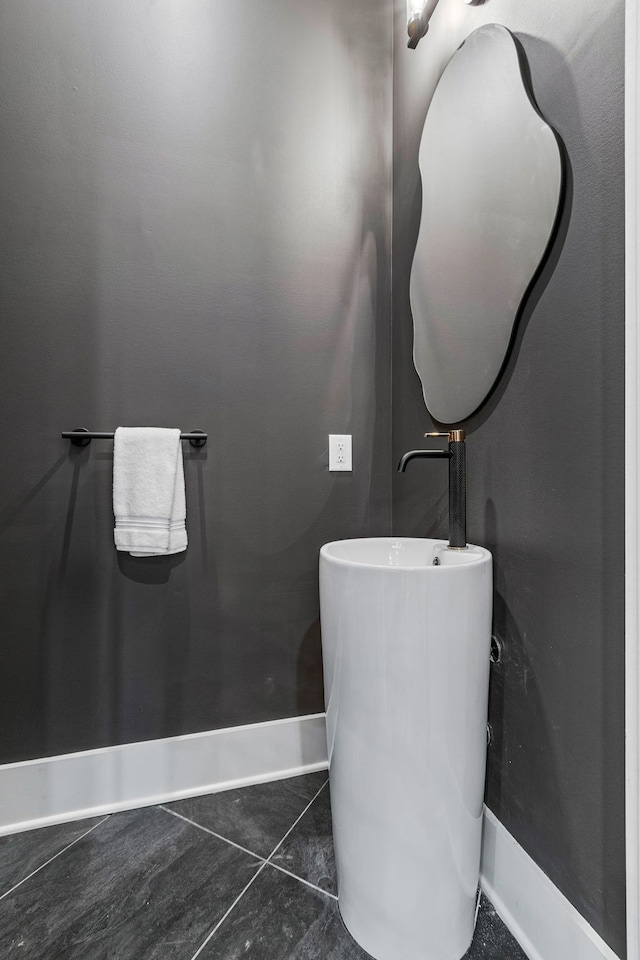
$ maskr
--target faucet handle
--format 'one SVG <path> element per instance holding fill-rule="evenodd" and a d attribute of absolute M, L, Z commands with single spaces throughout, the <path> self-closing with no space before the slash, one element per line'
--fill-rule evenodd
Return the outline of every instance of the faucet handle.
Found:
<path fill-rule="evenodd" d="M 460 442 L 465 440 L 465 430 L 457 429 L 447 432 L 431 432 L 423 434 L 425 438 L 444 437 L 448 438 L 449 442 Z"/>

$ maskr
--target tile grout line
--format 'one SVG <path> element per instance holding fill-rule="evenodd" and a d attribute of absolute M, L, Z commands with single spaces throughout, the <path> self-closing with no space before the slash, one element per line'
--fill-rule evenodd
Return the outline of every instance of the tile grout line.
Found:
<path fill-rule="evenodd" d="M 162 810 L 231 845 L 257 859 L 264 863 L 268 863 L 276 852 L 311 806 L 325 787 L 330 782 L 327 778 L 289 829 L 266 858 L 235 842 L 220 834 L 173 810 L 162 804 L 158 805 Z M 294 877 L 308 883 L 292 873 L 290 875 Z M 290 871 L 283 871 L 289 873 Z"/>
<path fill-rule="evenodd" d="M 267 864 L 267 861 L 263 861 L 254 875 L 210 932 L 191 958 L 191 960 L 195 960 L 207 945 L 221 925 L 257 878 Z"/>
<path fill-rule="evenodd" d="M 263 863 L 267 862 L 266 858 L 259 855 L 253 852 L 239 844 L 227 838 L 179 813 L 168 808 L 161 804 L 160 809 L 186 822 L 200 830 L 219 839 L 224 842 L 238 849 Z"/>
<path fill-rule="evenodd" d="M 65 852 L 100 826 L 111 817 L 108 815 L 101 820 L 75 839 L 29 874 L 16 884 L 0 896 L 0 901 L 16 890 L 20 886 Z"/>
<path fill-rule="evenodd" d="M 245 847 L 181 814 L 161 804 L 160 809 L 184 821 L 198 829 L 234 847 L 256 859 L 264 864 L 268 863 L 269 865 L 317 891 L 337 901 L 337 896 L 287 869 L 271 861 L 270 857 L 275 853 L 288 834 L 286 834 L 268 858 L 259 855 Z M 309 808 L 327 784 L 327 779 L 322 785 L 310 803 L 300 815 L 299 820 Z M 297 820 L 291 829 L 296 826 Z"/>
<path fill-rule="evenodd" d="M 319 892 L 328 897 L 337 901 L 338 897 L 328 891 L 323 889 L 307 880 L 282 867 L 277 864 L 271 862 L 265 861 L 265 863 L 273 868 L 278 870 Z"/>
<path fill-rule="evenodd" d="M 268 858 L 262 861 L 260 866 L 254 875 L 217 923 L 216 924 L 190 959 L 195 960 L 201 953 L 213 937 L 222 924 L 227 918 L 266 866 L 269 865 L 275 867 L 275 864 L 270 863 L 271 858 L 281 846 L 300 820 L 311 806 L 328 783 L 329 779 L 327 778 L 289 829 L 274 848 Z M 292 874 L 295 879 L 303 883 L 308 883 Z M 226 839 L 214 833 L 219 839 Z M 177 815 L 186 820 L 182 815 Z M 206 830 L 206 832 L 212 833 L 212 831 Z M 173 812 L 168 810 L 165 812 Z M 236 843 L 232 845 L 238 846 Z M 230 843 L 232 841 L 225 841 Z M 251 854 L 255 857 L 257 855 Z"/>
<path fill-rule="evenodd" d="M 337 896 L 333 895 L 307 880 L 297 875 L 273 862 L 272 858 L 290 834 L 318 797 L 322 791 L 329 783 L 329 778 L 327 778 L 291 827 L 276 846 L 267 860 L 266 863 L 306 885 L 337 901 Z"/>
<path fill-rule="evenodd" d="M 312 805 L 329 781 L 328 777 L 289 829 L 276 845 L 265 862 L 270 863 L 272 858 L 296 826 Z"/>

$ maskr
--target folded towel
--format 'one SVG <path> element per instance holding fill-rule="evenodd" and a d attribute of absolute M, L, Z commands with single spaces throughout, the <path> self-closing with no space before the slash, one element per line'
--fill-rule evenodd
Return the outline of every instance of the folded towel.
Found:
<path fill-rule="evenodd" d="M 114 443 L 113 497 L 115 520 L 114 538 L 117 551 L 130 551 L 132 556 L 152 556 L 175 554 L 187 548 L 186 513 L 183 460 L 179 429 L 151 428 L 119 428 L 115 430 Z"/>

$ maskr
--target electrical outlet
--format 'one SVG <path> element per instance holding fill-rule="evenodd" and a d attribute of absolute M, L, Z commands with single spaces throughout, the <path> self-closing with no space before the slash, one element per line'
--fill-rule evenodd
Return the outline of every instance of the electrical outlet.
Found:
<path fill-rule="evenodd" d="M 329 471 L 352 471 L 352 435 L 329 435 Z"/>

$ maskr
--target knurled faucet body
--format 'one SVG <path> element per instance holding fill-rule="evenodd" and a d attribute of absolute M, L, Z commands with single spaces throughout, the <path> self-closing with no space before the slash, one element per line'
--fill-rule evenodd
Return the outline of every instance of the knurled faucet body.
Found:
<path fill-rule="evenodd" d="M 449 463 L 449 547 L 460 549 L 466 548 L 466 459 L 465 434 L 463 430 L 453 430 L 446 434 L 438 433 L 425 434 L 426 437 L 445 436 L 449 439 L 448 450 L 412 450 L 403 455 L 398 466 L 398 470 L 404 472 L 409 462 L 414 459 L 448 459 Z"/>

